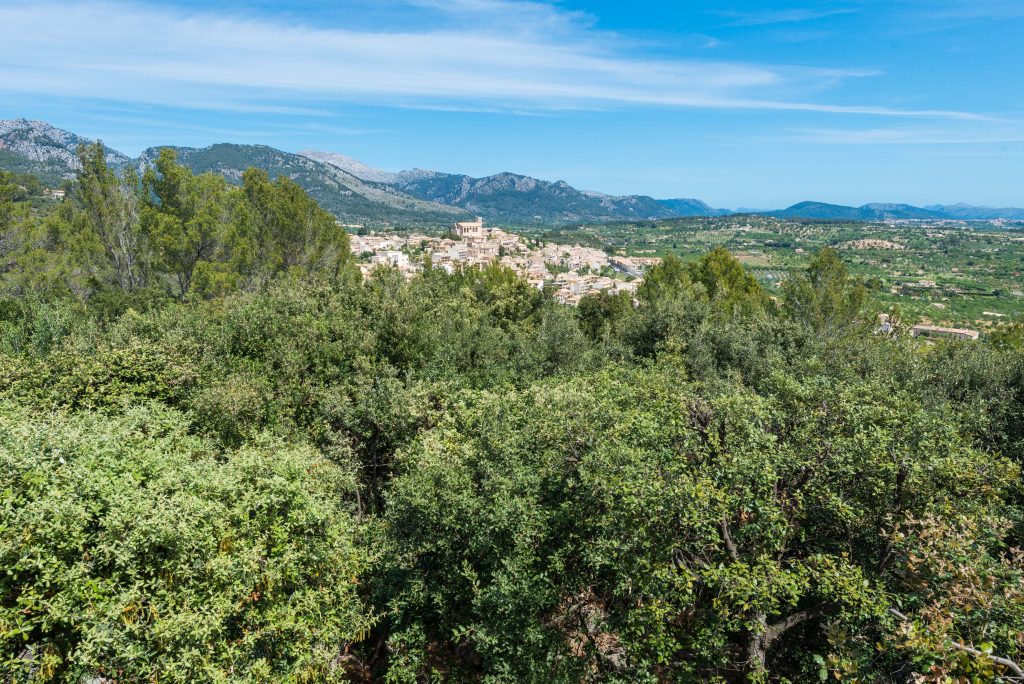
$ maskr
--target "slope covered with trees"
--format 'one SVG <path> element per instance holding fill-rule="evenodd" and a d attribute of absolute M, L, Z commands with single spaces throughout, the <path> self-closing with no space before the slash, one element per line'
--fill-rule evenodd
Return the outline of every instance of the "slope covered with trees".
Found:
<path fill-rule="evenodd" d="M 263 170 L 272 178 L 284 176 L 295 182 L 325 209 L 345 224 L 364 224 L 376 227 L 398 225 L 405 227 L 434 228 L 450 226 L 453 221 L 469 219 L 470 214 L 460 209 L 421 199 L 397 190 L 386 184 L 363 180 L 332 165 L 299 155 L 285 152 L 263 145 L 216 144 L 205 148 L 173 148 L 179 162 L 197 174 L 212 172 L 222 176 L 234 184 L 241 183 L 245 170 L 252 168 Z M 149 167 L 166 148 L 149 148 L 133 163 L 141 169 Z"/>
<path fill-rule="evenodd" d="M 649 219 L 676 216 L 675 210 L 649 197 L 643 196 L 613 196 L 579 191 L 563 181 L 551 182 L 506 172 L 482 178 L 428 171 L 412 171 L 399 173 L 390 184 L 404 192 L 428 201 L 459 207 L 497 222 L 515 225 L 534 225 L 595 222 L 628 219 Z"/>
<path fill-rule="evenodd" d="M 264 170 L 272 179 L 284 175 L 300 186 L 325 209 L 346 224 L 366 224 L 378 227 L 400 224 L 405 227 L 432 228 L 449 227 L 453 221 L 471 217 L 468 213 L 460 209 L 421 200 L 381 183 L 367 182 L 332 165 L 262 145 L 243 145 L 222 143 L 203 148 L 174 147 L 178 162 L 198 174 L 210 172 L 223 176 L 230 184 L 241 184 L 243 173 L 252 167 Z M 19 174 L 31 173 L 51 187 L 61 187 L 66 180 L 74 178 L 82 166 L 76 150 L 94 142 L 41 121 L 0 120 L 0 169 Z M 105 146 L 106 163 L 117 171 L 133 168 L 141 175 L 154 164 L 165 148 L 151 147 L 134 159 Z"/>
<path fill-rule="evenodd" d="M 824 249 L 772 299 L 724 248 L 687 265 L 671 257 L 650 271 L 635 298 L 599 294 L 565 308 L 498 265 L 448 273 L 430 268 L 408 281 L 383 266 L 363 282 L 335 221 L 291 181 L 248 169 L 237 188 L 213 174 L 194 175 L 166 151 L 145 174 L 113 174 L 95 147 L 83 149 L 74 189 L 59 207 L 32 206 L 9 174 L 0 175 L 0 666 L 4 681 L 464 681 L 515 682 L 1018 681 L 1024 653 L 1021 465 L 1024 460 L 1024 359 L 1018 327 L 980 343 L 923 344 L 901 333 L 877 333 L 877 309 L 834 251 Z"/>

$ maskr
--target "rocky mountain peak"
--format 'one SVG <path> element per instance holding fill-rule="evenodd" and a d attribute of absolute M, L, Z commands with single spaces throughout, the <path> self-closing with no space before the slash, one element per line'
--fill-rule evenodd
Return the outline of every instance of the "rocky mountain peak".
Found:
<path fill-rule="evenodd" d="M 46 166 L 61 167 L 67 170 L 66 176 L 70 176 L 79 166 L 76 153 L 79 146 L 92 143 L 95 141 L 55 127 L 45 122 L 20 118 L 15 119 L 0 120 L 0 144 L 5 149 L 15 153 L 26 159 Z M 107 162 L 113 165 L 120 165 L 130 161 L 127 156 L 115 150 L 107 148 Z"/>

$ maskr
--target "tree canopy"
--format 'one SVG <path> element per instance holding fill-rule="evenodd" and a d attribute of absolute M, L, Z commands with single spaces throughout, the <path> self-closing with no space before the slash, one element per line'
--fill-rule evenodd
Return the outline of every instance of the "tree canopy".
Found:
<path fill-rule="evenodd" d="M 833 249 L 821 250 L 772 296 L 733 255 L 721 247 L 688 264 L 671 255 L 649 270 L 636 295 L 594 294 L 567 308 L 499 264 L 448 271 L 429 267 L 409 278 L 385 266 L 360 279 L 344 231 L 291 181 L 251 169 L 234 185 L 213 174 L 192 174 L 165 149 L 148 168 L 115 173 L 96 146 L 80 150 L 82 169 L 64 202 L 37 206 L 24 197 L 25 180 L 0 173 L 0 674 L 4 681 L 769 682 L 1021 681 L 1024 677 L 1024 491 L 1024 350 L 1012 325 L 980 342 L 926 341 L 877 331 L 878 307 Z"/>

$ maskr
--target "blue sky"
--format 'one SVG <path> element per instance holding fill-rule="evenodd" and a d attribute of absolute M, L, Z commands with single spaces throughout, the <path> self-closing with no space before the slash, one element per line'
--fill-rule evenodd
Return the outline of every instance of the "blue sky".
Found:
<path fill-rule="evenodd" d="M 871 202 L 1024 204 L 1024 0 L 847 0 L 843 2 L 679 1 L 362 0 L 108 2 L 0 0 L 0 116 L 42 119 L 133 154 L 148 146 L 170 144 L 203 146 L 217 142 L 262 143 L 292 151 L 311 148 L 343 153 L 388 170 L 418 167 L 481 175 L 510 170 L 609 193 L 701 198 L 718 207 L 775 208 L 806 199 L 852 204 Z"/>

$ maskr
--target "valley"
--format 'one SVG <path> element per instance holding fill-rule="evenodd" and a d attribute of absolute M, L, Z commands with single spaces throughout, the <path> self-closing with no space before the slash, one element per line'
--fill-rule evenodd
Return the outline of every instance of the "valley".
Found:
<path fill-rule="evenodd" d="M 883 309 L 895 307 L 908 322 L 965 327 L 985 331 L 1024 317 L 1024 209 L 974 207 L 965 204 L 918 207 L 901 204 L 873 204 L 851 207 L 806 201 L 783 210 L 749 214 L 714 208 L 697 199 L 656 200 L 645 196 L 620 197 L 580 191 L 561 181 L 549 182 L 507 172 L 483 178 L 419 169 L 397 172 L 382 171 L 345 155 L 310 151 L 294 154 L 267 146 L 222 143 L 203 148 L 174 147 L 179 162 L 195 173 L 213 172 L 238 185 L 246 168 L 253 167 L 294 180 L 350 233 L 390 237 L 414 268 L 421 262 L 425 250 L 408 247 L 424 241 L 438 242 L 435 260 L 453 247 L 441 243 L 453 224 L 480 216 L 500 235 L 510 235 L 516 245 L 560 244 L 569 251 L 537 250 L 538 258 L 517 263 L 511 250 L 500 259 L 529 280 L 548 285 L 561 301 L 574 304 L 589 291 L 623 289 L 622 270 L 617 281 L 607 256 L 653 263 L 670 253 L 692 262 L 718 245 L 727 248 L 773 293 L 823 247 L 834 247 Z M 42 122 L 16 119 L 0 121 L 0 169 L 37 175 L 43 184 L 53 189 L 69 182 L 76 172 L 75 150 L 89 139 Z M 143 171 L 154 163 L 161 148 L 152 146 L 135 158 L 107 149 L 107 162 L 113 169 Z M 482 263 L 500 255 L 487 250 L 462 254 L 464 245 L 455 250 L 452 263 Z M 591 258 L 572 257 L 577 250 L 590 250 Z M 37 202 L 47 201 L 40 190 Z"/>
<path fill-rule="evenodd" d="M 791 274 L 805 267 L 810 258 L 823 247 L 834 247 L 855 276 L 859 278 L 883 308 L 896 306 L 907 321 L 976 327 L 981 330 L 1024 316 L 1024 221 L 965 221 L 937 220 L 870 222 L 795 221 L 755 215 L 738 215 L 726 217 L 687 218 L 653 222 L 627 222 L 528 232 L 533 237 L 612 250 L 631 257 L 660 257 L 671 252 L 690 262 L 719 245 L 730 251 L 773 293 Z"/>

